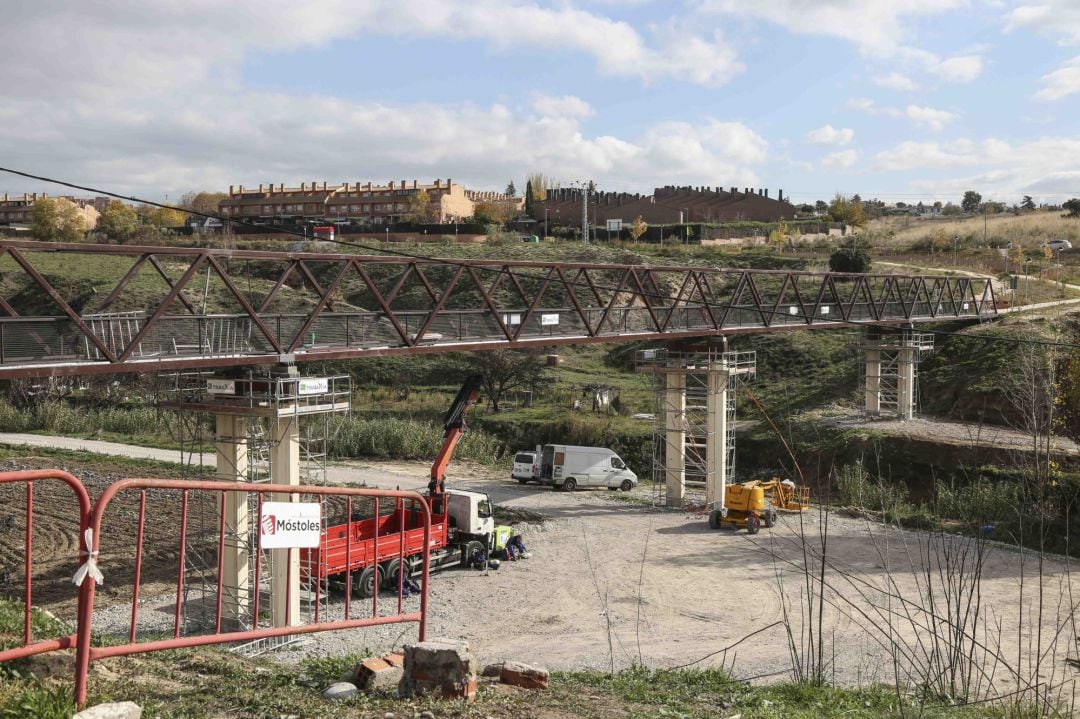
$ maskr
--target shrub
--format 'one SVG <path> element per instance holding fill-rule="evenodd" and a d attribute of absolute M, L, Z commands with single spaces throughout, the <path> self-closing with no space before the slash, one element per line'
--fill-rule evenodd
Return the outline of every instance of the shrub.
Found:
<path fill-rule="evenodd" d="M 871 267 L 871 260 L 869 254 L 860 249 L 853 249 L 845 247 L 837 250 L 830 255 L 829 262 L 829 267 L 831 272 L 854 273 L 864 273 L 869 271 Z"/>

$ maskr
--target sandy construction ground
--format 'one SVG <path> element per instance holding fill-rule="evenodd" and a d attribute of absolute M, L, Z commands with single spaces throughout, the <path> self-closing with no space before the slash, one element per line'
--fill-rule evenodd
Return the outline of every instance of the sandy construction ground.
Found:
<path fill-rule="evenodd" d="M 745 531 L 709 530 L 704 516 L 648 507 L 649 491 L 641 488 L 628 495 L 603 490 L 559 492 L 510 480 L 507 472 L 454 463 L 448 480 L 449 486 L 487 492 L 498 505 L 544 515 L 546 522 L 520 525 L 532 557 L 489 572 L 449 569 L 432 574 L 429 636 L 467 638 L 483 663 L 514 658 L 561 669 L 625 667 L 638 662 L 653 667 L 726 665 L 741 677 L 783 676 L 792 666 L 784 608 L 797 643 L 808 626 L 819 627 L 817 603 L 809 605 L 804 555 L 816 566 L 822 542 L 819 511 L 783 516 L 778 526 L 750 537 Z M 951 616 L 967 616 L 970 637 L 961 654 L 973 656 L 972 687 L 981 694 L 1010 692 L 1018 679 L 1064 685 L 1060 693 L 1074 695 L 1076 671 L 1065 659 L 1076 656 L 1076 629 L 1072 619 L 1080 594 L 1070 574 L 1072 561 L 985 543 L 979 558 L 970 539 L 886 528 L 878 523 L 834 513 L 828 516 L 824 611 L 820 622 L 827 679 L 847 683 L 915 678 L 937 665 L 965 666 L 944 639 Z M 174 514 L 152 524 L 160 534 L 144 579 L 140 631 L 171 630 Z M 416 638 L 415 625 L 317 634 L 277 653 L 283 661 L 388 648 Z M 421 463 L 354 463 L 334 465 L 329 480 L 390 488 L 425 488 L 428 466 Z M 131 567 L 103 555 L 106 584 L 99 593 L 95 625 L 102 631 L 127 633 Z M 35 551 L 44 583 L 34 602 L 65 615 L 71 610 L 70 560 L 57 563 Z M 940 562 L 946 554 L 970 582 L 976 565 L 980 574 L 977 595 L 948 582 Z M 58 555 L 70 555 L 75 533 L 52 525 Z M 8 565 L 21 545 L 17 526 L 0 536 Z M 117 505 L 116 529 L 130 529 L 134 507 Z M 43 511 L 59 508 L 58 499 L 42 494 Z M 329 614 L 342 613 L 343 597 L 333 595 Z M 395 597 L 382 595 L 379 613 L 389 612 Z M 173 496 L 152 498 L 175 506 Z M 9 590 L 18 589 L 17 576 L 11 576 Z"/>
<path fill-rule="evenodd" d="M 537 512 L 550 519 L 539 525 L 524 525 L 524 538 L 533 557 L 486 573 L 454 569 L 432 575 L 431 635 L 466 638 L 485 662 L 517 658 L 561 669 L 625 667 L 639 661 L 649 666 L 732 664 L 739 677 L 756 677 L 790 670 L 784 606 L 796 634 L 808 624 L 802 536 L 813 554 L 820 553 L 822 515 L 816 511 L 784 516 L 778 526 L 750 537 L 745 531 L 710 530 L 702 516 L 632 504 L 606 490 L 559 492 L 518 483 L 485 468 L 452 471 L 453 486 L 487 492 L 500 505 Z M 1042 634 L 1039 638 L 1039 556 L 996 544 L 983 544 L 978 597 L 946 581 L 937 560 L 929 561 L 932 579 L 927 580 L 928 555 L 966 561 L 968 582 L 977 558 L 972 540 L 889 529 L 877 523 L 834 513 L 828 517 L 824 615 L 821 623 L 828 677 L 840 682 L 893 681 L 894 668 L 931 667 L 935 653 L 948 652 L 949 644 L 934 640 L 927 626 L 937 626 L 942 636 L 949 616 L 978 616 L 974 652 L 982 669 L 971 672 L 980 692 L 1004 692 L 1015 686 L 1015 667 L 1027 681 L 1036 674 L 1034 656 L 1044 655 L 1037 674 L 1042 682 L 1072 682 L 1076 673 L 1064 660 L 1076 654 L 1072 607 L 1080 595 L 1074 595 L 1069 563 L 1056 556 L 1042 561 Z M 349 466 L 347 474 L 372 486 L 412 488 L 424 485 L 424 464 Z M 296 650 L 295 655 L 354 651 L 374 639 L 358 631 L 322 637 Z M 725 653 L 717 653 L 758 629 L 764 631 Z M 645 501 L 648 491 L 638 489 L 635 497 Z M 950 601 L 964 610 L 951 612 Z"/>

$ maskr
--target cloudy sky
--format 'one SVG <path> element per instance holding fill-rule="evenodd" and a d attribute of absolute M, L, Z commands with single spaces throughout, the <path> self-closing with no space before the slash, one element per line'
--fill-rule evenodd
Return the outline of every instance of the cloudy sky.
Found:
<path fill-rule="evenodd" d="M 0 97 L 0 164 L 156 199 L 261 182 L 356 181 L 448 177 L 480 189 L 499 189 L 535 170 L 566 183 L 591 179 L 607 190 L 644 191 L 668 183 L 780 188 L 800 202 L 829 197 L 839 191 L 896 200 L 957 200 L 966 188 L 1011 203 L 1028 193 L 1049 202 L 1080 195 L 1080 0 L 681 0 L 324 0 L 315 4 L 289 0 L 99 0 L 79 2 L 10 2 L 0 26 L 5 82 Z M 59 190 L 0 173 L 0 192 Z"/>

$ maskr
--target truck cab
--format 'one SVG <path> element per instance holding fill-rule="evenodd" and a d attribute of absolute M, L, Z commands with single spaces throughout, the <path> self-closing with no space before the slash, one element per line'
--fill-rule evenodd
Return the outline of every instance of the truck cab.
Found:
<path fill-rule="evenodd" d="M 463 490 L 447 490 L 447 509 L 450 525 L 459 533 L 486 540 L 493 534 L 495 525 L 492 505 L 487 495 L 482 493 Z"/>

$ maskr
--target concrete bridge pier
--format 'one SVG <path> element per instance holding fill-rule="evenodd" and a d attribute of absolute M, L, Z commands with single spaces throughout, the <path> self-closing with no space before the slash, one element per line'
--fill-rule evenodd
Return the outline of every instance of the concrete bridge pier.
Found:
<path fill-rule="evenodd" d="M 685 460 L 687 431 L 686 418 L 686 375 L 682 372 L 670 372 L 662 375 L 664 386 L 664 407 L 665 443 L 664 454 L 666 458 L 664 468 L 664 479 L 666 487 L 666 505 L 670 507 L 682 507 L 686 489 L 686 464 Z"/>
<path fill-rule="evenodd" d="M 913 418 L 918 399 L 917 386 L 917 369 L 922 354 L 933 350 L 933 335 L 929 333 L 919 333 L 909 328 L 899 329 L 870 328 L 865 331 L 859 347 L 862 366 L 863 410 L 867 416 L 909 420 Z"/>

